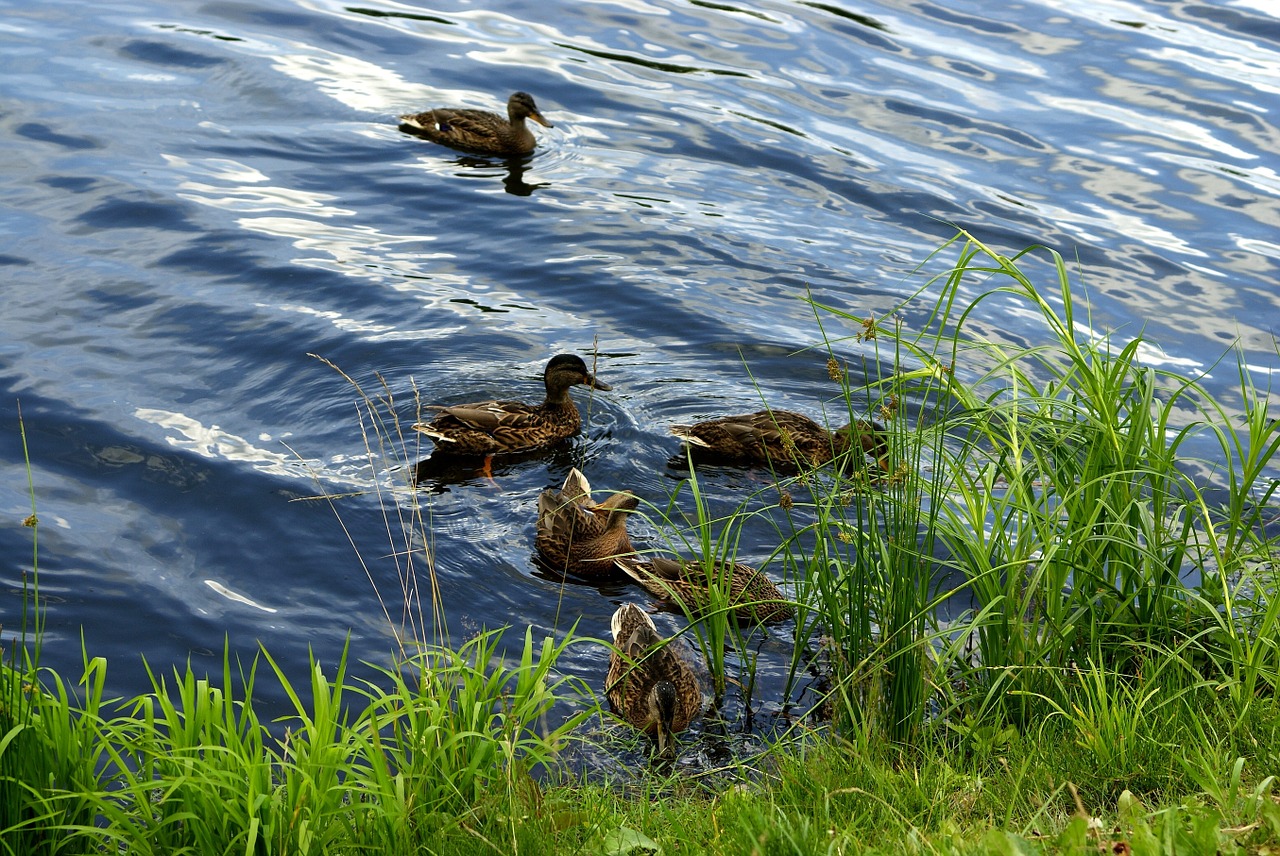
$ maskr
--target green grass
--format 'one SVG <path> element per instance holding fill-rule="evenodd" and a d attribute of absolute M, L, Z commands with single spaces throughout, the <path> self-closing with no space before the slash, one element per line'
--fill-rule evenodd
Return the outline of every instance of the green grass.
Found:
<path fill-rule="evenodd" d="M 153 671 L 151 691 L 131 700 L 103 699 L 107 663 L 85 652 L 83 674 L 74 680 L 40 669 L 35 488 L 32 492 L 33 571 L 21 638 L 0 668 L 0 850 L 7 853 L 226 853 L 971 854 L 1131 852 L 1137 854 L 1280 853 L 1280 700 L 1280 600 L 1277 596 L 1277 543 L 1264 528 L 1275 515 L 1280 427 L 1237 353 L 1213 368 L 1236 367 L 1231 401 L 1218 401 L 1198 378 L 1144 365 L 1144 338 L 1092 334 L 1061 256 L 1041 248 L 1007 259 L 962 233 L 921 268 L 924 285 L 887 321 L 813 303 L 820 341 L 830 357 L 832 424 L 872 416 L 889 426 L 890 472 L 828 467 L 747 495 L 730 515 L 714 515 L 697 472 L 649 515 L 679 553 L 708 560 L 735 558 L 743 526 L 772 522 L 779 546 L 762 567 L 794 591 L 797 613 L 789 695 L 803 672 L 823 673 L 827 692 L 766 755 L 699 775 L 646 770 L 615 780 L 578 781 L 560 763 L 567 740 L 590 739 L 581 724 L 599 710 L 591 688 L 560 676 L 555 663 L 576 635 L 537 640 L 526 630 L 518 661 L 503 660 L 498 630 L 449 647 L 435 582 L 429 508 L 386 482 L 381 467 L 404 473 L 417 454 L 387 386 L 357 403 L 401 589 L 382 602 L 403 646 L 373 680 L 352 680 L 343 661 L 289 676 L 264 652 L 250 665 L 224 659 L 220 675 Z M 713 607 L 690 624 L 721 696 L 733 686 L 751 706 L 755 667 L 722 591 L 712 591 Z M 980 335 L 981 314 L 1013 310 L 1042 324 L 1039 345 L 1015 348 Z M 294 703 L 283 734 L 258 720 L 248 697 L 269 679 Z M 934 611 L 955 593 L 936 585 L 941 574 L 962 581 L 974 607 L 944 625 Z M 549 713 L 559 700 L 579 711 L 563 721 Z M 861 366 L 835 356 L 866 353 Z"/>
<path fill-rule="evenodd" d="M 817 499 L 819 518 L 835 516 L 836 533 L 852 547 L 831 564 L 849 579 L 844 611 L 822 610 L 853 674 L 873 655 L 886 664 L 882 703 L 885 726 L 896 741 L 910 741 L 929 684 L 937 685 L 948 717 L 1028 727 L 1047 712 L 1067 705 L 1071 671 L 1084 664 L 1116 674 L 1113 691 L 1157 665 L 1179 673 L 1172 682 L 1185 689 L 1205 680 L 1230 699 L 1236 716 L 1277 687 L 1280 609 L 1274 600 L 1276 544 L 1267 540 L 1261 516 L 1275 505 L 1274 455 L 1280 443 L 1280 428 L 1237 357 L 1240 401 L 1219 403 L 1197 379 L 1143 366 L 1141 336 L 1083 335 L 1065 263 L 1051 250 L 1038 251 L 1055 280 L 1049 299 L 1016 264 L 964 235 L 955 265 L 927 282 L 915 299 L 932 307 L 921 330 L 852 316 L 833 307 L 817 307 L 824 331 L 838 319 L 876 347 L 876 363 L 896 370 L 870 376 L 861 394 L 892 420 L 895 458 L 904 468 L 847 520 L 837 518 L 844 505 Z M 950 638 L 976 641 L 977 665 L 928 625 L 931 568 L 940 565 L 964 576 L 978 604 L 966 626 L 945 628 Z M 1047 345 L 1011 349 L 967 331 L 982 307 L 1040 319 Z M 1216 443 L 1213 482 L 1226 487 L 1227 502 L 1212 506 L 1190 472 L 1183 446 L 1206 436 Z M 838 620 L 859 610 L 875 618 L 879 633 Z M 830 602 L 834 586 L 818 578 L 819 601 Z M 908 428 L 897 417 L 906 406 L 920 417 Z M 923 660 L 927 650 L 938 665 L 931 675 Z M 985 290 L 966 302 L 976 279 Z"/>
<path fill-rule="evenodd" d="M 555 699 L 580 696 L 587 690 L 555 675 L 552 668 L 568 642 L 537 641 L 526 632 L 520 662 L 509 666 L 496 654 L 500 633 L 488 631 L 457 649 L 427 649 L 381 674 L 378 682 L 359 684 L 347 678 L 344 660 L 330 672 L 313 661 L 304 697 L 265 652 L 262 657 L 295 707 L 281 740 L 228 688 L 243 684 L 248 699 L 257 683 L 257 663 L 240 675 L 226 658 L 217 681 L 198 676 L 188 666 L 167 677 L 152 674 L 152 691 L 125 702 L 102 700 L 106 662 L 88 660 L 78 697 L 55 675 L 46 675 L 43 691 L 34 691 L 17 669 L 4 669 L 5 690 L 21 705 L 22 724 L 9 724 L 3 743 L 4 778 L 13 798 L 0 841 L 13 854 L 102 852 L 157 853 L 329 853 L 352 847 L 409 853 L 449 828 L 467 829 L 474 813 L 491 800 L 519 801 L 535 767 L 554 765 L 557 751 L 586 712 L 549 726 L 545 718 Z"/>

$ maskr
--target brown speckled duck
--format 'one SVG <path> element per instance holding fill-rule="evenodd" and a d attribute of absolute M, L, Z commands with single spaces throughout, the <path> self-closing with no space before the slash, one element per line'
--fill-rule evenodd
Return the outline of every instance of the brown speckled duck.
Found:
<path fill-rule="evenodd" d="M 728 461 L 768 465 L 779 471 L 793 471 L 821 466 L 855 448 L 873 458 L 882 471 L 888 471 L 888 444 L 884 427 L 875 422 L 859 420 L 832 432 L 802 414 L 784 410 L 763 410 L 752 413 L 730 416 L 689 425 L 672 425 L 670 431 L 691 446 Z"/>
<path fill-rule="evenodd" d="M 569 394 L 570 387 L 579 384 L 606 391 L 612 389 L 609 385 L 596 379 L 578 355 L 560 354 L 551 359 L 544 370 L 545 400 L 539 406 L 516 401 L 496 400 L 445 406 L 433 405 L 428 408 L 439 412 L 431 421 L 414 424 L 413 428 L 431 437 L 439 450 L 447 453 L 486 456 L 539 450 L 573 435 L 580 429 L 581 417 Z"/>
<path fill-rule="evenodd" d="M 525 120 L 530 119 L 547 128 L 554 127 L 539 111 L 531 95 L 524 92 L 514 92 L 507 101 L 507 119 L 493 112 L 475 109 L 453 108 L 440 108 L 400 116 L 402 129 L 443 145 L 469 152 L 505 156 L 516 156 L 528 154 L 535 148 L 536 140 Z"/>
<path fill-rule="evenodd" d="M 548 488 L 538 498 L 538 516 L 535 545 L 542 562 L 555 571 L 585 577 L 611 577 L 617 575 L 616 559 L 634 552 L 626 530 L 628 515 L 639 506 L 639 498 L 625 493 L 614 493 L 598 505 L 592 500 L 590 484 L 578 469 L 572 467 L 560 490 Z"/>
<path fill-rule="evenodd" d="M 695 615 L 709 609 L 711 598 L 710 585 L 704 565 L 697 561 L 654 556 L 643 560 L 634 557 L 618 559 L 617 566 L 655 597 Z M 727 585 L 727 594 L 735 615 L 742 620 L 769 623 L 782 622 L 793 615 L 793 608 L 775 584 L 762 572 L 745 564 L 716 562 L 713 573 L 722 579 L 715 580 L 722 586 Z"/>
<path fill-rule="evenodd" d="M 624 603 L 612 616 L 611 625 L 614 643 L 605 685 L 605 692 L 613 711 L 639 730 L 656 739 L 658 758 L 671 762 L 676 756 L 675 733 L 684 730 L 702 711 L 703 699 L 697 678 L 692 668 L 667 642 L 658 632 L 650 617 L 639 606 Z"/>

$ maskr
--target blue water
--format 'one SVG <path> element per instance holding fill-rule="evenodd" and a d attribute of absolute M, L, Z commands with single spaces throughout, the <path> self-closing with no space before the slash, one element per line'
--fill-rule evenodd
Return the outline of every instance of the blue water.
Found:
<path fill-rule="evenodd" d="M 309 649 L 330 664 L 349 638 L 354 658 L 385 663 L 401 613 L 397 550 L 381 515 L 409 504 L 386 460 L 369 466 L 354 390 L 319 354 L 373 392 L 392 391 L 408 422 L 415 389 L 425 402 L 540 395 L 539 372 L 550 354 L 599 350 L 598 374 L 615 389 L 592 397 L 584 435 L 566 451 L 502 468 L 496 482 L 460 476 L 421 492 L 451 640 L 503 623 L 605 636 L 613 608 L 638 590 L 561 585 L 537 575 L 531 560 L 536 495 L 577 463 L 599 487 L 631 489 L 661 506 L 672 489 L 670 423 L 759 407 L 761 388 L 773 404 L 817 414 L 833 395 L 815 323 L 804 292 L 859 314 L 886 315 L 923 282 L 913 271 L 959 224 L 1007 255 L 1043 243 L 1071 258 L 1095 330 L 1148 336 L 1150 364 L 1211 373 L 1206 385 L 1226 398 L 1239 381 L 1233 359 L 1214 365 L 1234 342 L 1248 353 L 1248 379 L 1265 389 L 1276 375 L 1280 244 L 1280 25 L 1261 0 L 1217 4 L 1083 0 L 992 4 L 972 2 L 439 2 L 74 2 L 0 2 L 0 259 L 5 287 L 0 327 L 0 493 L 4 639 L 14 638 L 31 554 L 30 506 L 16 411 L 21 403 L 39 515 L 40 584 L 48 603 L 44 663 L 75 675 L 81 647 L 109 658 L 112 691 L 127 696 L 146 688 L 143 663 L 218 668 L 225 639 L 245 659 L 262 643 L 301 682 Z M 445 104 L 498 108 L 513 89 L 528 90 L 554 125 L 526 164 L 468 158 L 397 131 L 396 115 Z M 993 308 L 977 319 L 988 335 L 1033 344 L 1043 333 L 1027 316 Z M 704 484 L 714 509 L 727 510 L 762 483 L 748 474 L 717 473 Z M 763 642 L 764 707 L 773 710 L 788 645 L 784 629 Z M 564 666 L 598 686 L 603 648 L 573 648 Z M 767 557 L 770 531 L 747 532 L 743 559 Z M 282 695 L 260 685 L 265 704 L 284 708 Z M 330 504 L 306 499 L 324 492 L 349 495 Z"/>

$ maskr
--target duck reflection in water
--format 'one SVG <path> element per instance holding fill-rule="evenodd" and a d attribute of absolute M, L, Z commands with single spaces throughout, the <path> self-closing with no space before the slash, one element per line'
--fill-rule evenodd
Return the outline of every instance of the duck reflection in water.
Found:
<path fill-rule="evenodd" d="M 507 453 L 495 456 L 455 453 L 438 449 L 412 465 L 410 474 L 412 486 L 421 491 L 436 494 L 449 492 L 451 486 L 484 481 L 495 482 L 507 474 L 534 462 L 552 469 L 567 469 L 573 465 L 581 453 L 577 445 L 571 442 L 565 442 L 551 449 L 518 453 Z"/>
<path fill-rule="evenodd" d="M 524 181 L 524 174 L 532 159 L 532 155 L 503 158 L 487 158 L 471 156 L 458 157 L 454 162 L 458 165 L 470 169 L 506 169 L 502 179 L 504 188 L 507 193 L 518 196 L 530 196 L 537 189 L 550 186 L 549 182 L 528 183 Z"/>

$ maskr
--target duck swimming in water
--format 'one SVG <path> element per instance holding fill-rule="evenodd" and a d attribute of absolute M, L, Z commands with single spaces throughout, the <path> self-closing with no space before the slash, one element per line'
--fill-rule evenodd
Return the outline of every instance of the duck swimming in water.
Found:
<path fill-rule="evenodd" d="M 551 358 L 544 371 L 545 399 L 540 405 L 533 405 L 518 401 L 496 400 L 446 406 L 434 405 L 427 408 L 439 412 L 431 421 L 417 423 L 412 427 L 435 440 L 438 451 L 456 455 L 492 455 L 534 451 L 550 446 L 575 434 L 581 425 L 580 413 L 569 394 L 570 387 L 579 384 L 603 391 L 611 390 L 611 386 L 594 378 L 581 357 L 574 354 L 561 354 Z"/>
<path fill-rule="evenodd" d="M 528 155 L 535 147 L 537 141 L 525 121 L 530 119 L 547 128 L 555 127 L 539 111 L 531 95 L 517 91 L 507 101 L 507 118 L 489 111 L 465 108 L 440 108 L 400 116 L 401 129 L 440 144 L 469 152 L 505 156 Z"/>
<path fill-rule="evenodd" d="M 753 413 L 729 416 L 689 425 L 672 425 L 670 431 L 694 449 L 727 461 L 771 466 L 782 473 L 821 466 L 856 448 L 865 456 L 872 457 L 881 470 L 887 472 L 889 448 L 884 427 L 875 422 L 858 420 L 833 432 L 800 413 L 784 410 L 762 410 Z"/>
<path fill-rule="evenodd" d="M 634 552 L 627 531 L 627 518 L 639 505 L 638 497 L 625 493 L 615 493 L 599 503 L 592 501 L 590 484 L 578 469 L 572 467 L 559 491 L 548 487 L 539 497 L 535 546 L 542 561 L 558 573 L 571 573 L 581 577 L 595 578 L 617 576 L 616 559 Z"/>
<path fill-rule="evenodd" d="M 610 622 L 614 643 L 605 685 L 605 693 L 614 712 L 634 727 L 656 739 L 658 758 L 672 762 L 676 756 L 675 733 L 684 730 L 701 712 L 703 701 L 698 681 L 692 668 L 657 630 L 651 618 L 637 605 L 626 603 L 616 610 Z"/>
<path fill-rule="evenodd" d="M 713 606 L 713 584 L 719 586 L 728 606 L 739 620 L 768 624 L 784 621 L 793 615 L 795 609 L 774 583 L 762 571 L 742 563 L 717 561 L 713 563 L 712 577 L 708 579 L 707 568 L 700 561 L 654 556 L 644 559 L 634 556 L 623 556 L 616 561 L 616 566 L 659 600 L 694 615 L 703 614 Z"/>

